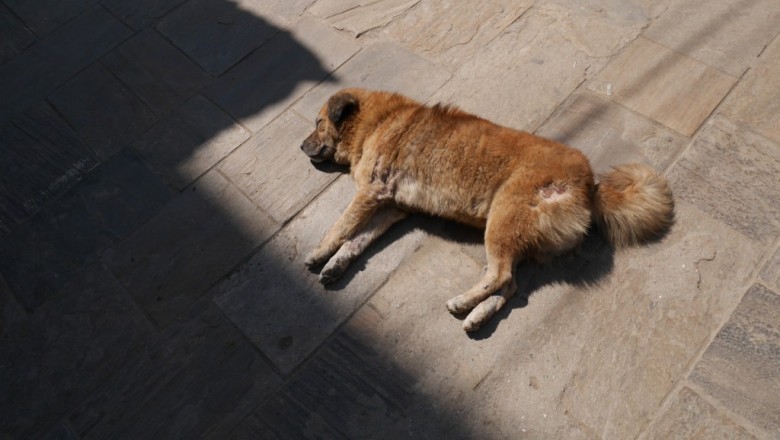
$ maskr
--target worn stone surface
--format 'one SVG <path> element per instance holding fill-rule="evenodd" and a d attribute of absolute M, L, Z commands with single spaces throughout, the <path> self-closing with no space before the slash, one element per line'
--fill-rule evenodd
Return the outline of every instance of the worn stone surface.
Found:
<path fill-rule="evenodd" d="M 298 112 L 313 122 L 320 109 L 331 95 L 343 87 L 359 87 L 399 92 L 416 99 L 424 101 L 443 85 L 451 76 L 444 70 L 436 67 L 417 55 L 395 44 L 387 43 L 370 45 L 336 71 L 333 78 L 308 92 L 294 107 Z"/>
<path fill-rule="evenodd" d="M 220 171 L 239 187 L 243 192 L 281 224 L 289 219 L 309 202 L 337 177 L 338 173 L 325 173 L 316 169 L 306 155 L 301 152 L 299 146 L 313 128 L 313 124 L 303 121 L 295 112 L 285 112 L 226 158 L 219 166 Z"/>
<path fill-rule="evenodd" d="M 604 172 L 619 164 L 636 162 L 649 164 L 659 171 L 665 170 L 675 157 L 688 143 L 688 139 L 622 107 L 611 101 L 586 91 L 576 97 L 543 125 L 536 134 L 556 140 L 582 150 L 588 156 L 595 172 Z"/>
<path fill-rule="evenodd" d="M 307 253 L 315 247 L 348 204 L 354 194 L 354 186 L 348 177 L 344 176 L 332 185 L 230 277 L 214 288 L 215 300 L 225 313 L 274 363 L 280 370 L 286 373 L 292 370 L 322 342 L 326 337 L 367 299 L 389 276 L 402 260 L 418 246 L 423 236 L 422 231 L 412 231 L 409 221 L 405 226 L 397 225 L 354 262 L 343 278 L 326 288 L 319 284 L 317 276 L 304 267 L 303 262 Z"/>
<path fill-rule="evenodd" d="M 768 286 L 776 291 L 780 291 L 780 250 L 778 248 L 765 264 L 760 273 L 759 279 Z"/>
<path fill-rule="evenodd" d="M 150 165 L 176 188 L 182 189 L 203 174 L 249 137 L 249 133 L 220 109 L 201 95 L 197 95 L 184 104 L 168 119 L 155 126 L 133 145 Z"/>
<path fill-rule="evenodd" d="M 0 381 L 3 385 L 3 391 L 0 395 L 0 410 L 4 416 L 0 420 L 0 436 L 12 438 L 30 438 L 42 434 L 56 422 L 64 417 L 118 368 L 133 357 L 135 353 L 145 345 L 151 330 L 139 310 L 109 273 L 98 265 L 91 265 L 81 278 L 65 285 L 61 296 L 27 316 L 18 310 L 6 307 L 3 313 L 7 320 L 0 341 L 3 368 L 0 368 Z"/>
<path fill-rule="evenodd" d="M 714 217 L 724 222 L 760 243 L 768 244 L 777 236 L 780 219 L 780 182 L 777 178 L 780 167 L 780 152 L 777 145 L 723 118 L 716 118 L 707 123 L 692 145 L 681 157 L 669 174 L 672 187 L 677 196 L 690 202 Z"/>
<path fill-rule="evenodd" d="M 722 107 L 722 113 L 732 120 L 747 125 L 760 133 L 780 144 L 780 102 L 777 98 L 780 94 L 780 84 L 775 80 L 776 74 L 780 69 L 780 38 L 776 38 L 764 51 L 754 67 L 750 70 L 727 98 Z"/>
<path fill-rule="evenodd" d="M 591 90 L 604 94 L 623 105 L 665 125 L 687 136 L 691 136 L 725 96 L 736 81 L 734 77 L 673 51 L 647 39 L 640 37 L 608 65 L 589 86 Z"/>
<path fill-rule="evenodd" d="M 6 0 L 4 4 L 15 12 L 37 35 L 42 36 L 51 32 L 80 14 L 91 6 L 97 3 L 99 0 Z"/>
<path fill-rule="evenodd" d="M 749 67 L 753 65 L 756 57 L 762 50 L 778 33 L 778 22 L 780 22 L 780 4 L 772 0 L 756 0 L 737 2 L 724 2 L 712 3 L 693 0 L 678 0 L 669 3 L 667 10 L 651 24 L 645 33 L 645 36 L 671 49 L 691 57 L 711 66 L 738 77 Z"/>
<path fill-rule="evenodd" d="M 421 0 L 384 0 L 368 1 L 351 0 L 347 1 L 335 0 L 319 0 L 309 11 L 318 17 L 322 18 L 337 29 L 349 31 L 358 36 L 369 30 L 386 25 L 394 18 L 403 14 L 408 10 L 416 5 Z"/>
<path fill-rule="evenodd" d="M 4 125 L 12 116 L 42 99 L 71 76 L 89 65 L 130 35 L 130 31 L 101 8 L 93 8 L 60 28 L 19 55 L 0 66 L 0 96 L 3 96 L 3 104 L 0 108 L 0 127 Z"/>
<path fill-rule="evenodd" d="M 244 196 L 217 171 L 208 173 L 142 227 L 120 244 L 106 251 L 105 258 L 111 270 L 159 326 L 164 327 L 196 301 L 216 281 L 277 230 L 276 223 Z"/>
<path fill-rule="evenodd" d="M 579 50 L 562 30 L 555 27 L 556 18 L 532 9 L 517 21 L 507 28 L 493 41 L 460 67 L 451 80 L 434 95 L 431 101 L 455 104 L 465 110 L 503 125 L 528 131 L 534 131 L 573 90 L 587 78 L 589 71 L 604 62 L 591 57 Z"/>
<path fill-rule="evenodd" d="M 203 87 L 210 82 L 211 78 L 154 30 L 148 29 L 139 33 L 103 58 L 103 63 L 158 115 L 165 115 L 192 97 Z"/>
<path fill-rule="evenodd" d="M 281 113 L 309 89 L 326 78 L 329 72 L 335 69 L 360 49 L 357 44 L 340 35 L 322 23 L 303 18 L 290 32 L 282 31 L 228 72 L 206 90 L 205 94 L 255 133 Z"/>
<path fill-rule="evenodd" d="M 157 120 L 156 116 L 147 106 L 100 64 L 95 64 L 69 81 L 50 97 L 50 101 L 59 112 L 92 148 L 103 158 L 111 157 L 149 128 Z"/>
<path fill-rule="evenodd" d="M 133 1 L 119 0 L 101 0 L 101 4 L 110 10 L 113 14 L 119 18 L 126 24 L 134 29 L 139 30 L 154 23 L 176 7 L 188 0 L 137 0 Z"/>
<path fill-rule="evenodd" d="M 171 192 L 131 152 L 123 152 L 103 164 L 88 175 L 65 196 L 51 203 L 32 220 L 22 227 L 13 238 L 5 240 L 5 244 L 0 250 L 0 269 L 14 292 L 25 307 L 31 310 L 50 298 L 59 295 L 62 285 L 79 272 L 81 266 L 99 251 L 125 237 L 142 224 L 171 199 Z"/>
<path fill-rule="evenodd" d="M 777 392 L 777 383 L 780 378 L 780 295 L 760 285 L 754 285 L 747 292 L 729 320 L 720 331 L 691 373 L 690 379 L 726 407 L 764 429 L 769 437 L 777 437 L 780 433 L 780 396 Z"/>
<path fill-rule="evenodd" d="M 17 54 L 21 52 L 36 41 L 35 35 L 9 10 L 4 5 L 0 4 L 0 65 Z"/>
<path fill-rule="evenodd" d="M 756 437 L 711 405 L 689 388 L 683 387 L 675 397 L 671 405 L 664 414 L 660 416 L 643 438 L 650 440 L 654 439 L 663 440 L 699 438 L 704 439 L 720 438 L 725 439 L 755 439 Z"/>

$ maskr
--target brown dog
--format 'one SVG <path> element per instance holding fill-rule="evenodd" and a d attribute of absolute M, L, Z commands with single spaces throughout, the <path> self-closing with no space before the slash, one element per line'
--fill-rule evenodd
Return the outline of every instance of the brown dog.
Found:
<path fill-rule="evenodd" d="M 335 280 L 369 244 L 410 211 L 421 212 L 484 228 L 488 267 L 485 275 L 472 289 L 446 302 L 451 313 L 471 312 L 462 324 L 466 331 L 476 330 L 496 312 L 517 289 L 512 277 L 514 265 L 521 259 L 533 258 L 539 260 L 568 251 L 580 243 L 594 219 L 614 246 L 637 243 L 656 236 L 669 228 L 673 220 L 674 203 L 666 180 L 648 167 L 639 164 L 623 165 L 602 176 L 597 184 L 587 159 L 581 152 L 556 142 L 500 126 L 454 108 L 439 105 L 428 107 L 401 95 L 360 89 L 345 89 L 332 96 L 319 112 L 315 130 L 300 146 L 313 162 L 329 160 L 349 166 L 358 191 L 346 210 L 305 262 L 310 267 L 326 263 L 320 274 L 323 284 Z"/>

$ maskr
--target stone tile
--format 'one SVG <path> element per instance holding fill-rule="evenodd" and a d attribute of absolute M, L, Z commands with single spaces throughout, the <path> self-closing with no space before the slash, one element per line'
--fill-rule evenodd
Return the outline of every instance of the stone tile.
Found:
<path fill-rule="evenodd" d="M 156 32 L 150 28 L 137 34 L 121 46 L 104 57 L 102 62 L 158 115 L 164 115 L 176 108 L 196 94 L 199 90 L 211 81 L 210 77 Z"/>
<path fill-rule="evenodd" d="M 111 270 L 159 326 L 165 327 L 203 295 L 206 290 L 277 230 L 278 226 L 215 170 L 207 174 L 124 241 L 106 252 L 104 256 Z"/>
<path fill-rule="evenodd" d="M 250 340 L 262 350 L 283 373 L 290 372 L 317 347 L 382 284 L 403 259 L 417 248 L 423 236 L 422 231 L 411 231 L 411 223 L 397 225 L 369 249 L 366 254 L 356 261 L 341 280 L 326 289 L 319 283 L 316 275 L 309 272 L 303 264 L 306 253 L 313 249 L 348 204 L 354 193 L 354 187 L 349 178 L 345 176 L 335 182 L 270 241 L 229 277 L 213 289 L 216 303 Z"/>
<path fill-rule="evenodd" d="M 712 216 L 726 223 L 759 243 L 770 243 L 777 237 L 780 218 L 780 182 L 777 178 L 780 167 L 780 152 L 777 145 L 723 118 L 716 118 L 708 122 L 690 147 L 680 158 L 669 174 L 672 187 L 677 197 L 687 200 Z"/>
<path fill-rule="evenodd" d="M 344 1 L 340 0 L 319 0 L 314 6 L 310 8 L 309 12 L 323 19 L 337 29 L 349 31 L 359 36 L 369 30 L 384 26 L 392 20 L 418 4 L 420 0 L 380 0 L 369 2 L 357 0 Z"/>
<path fill-rule="evenodd" d="M 157 28 L 177 46 L 205 70 L 215 76 L 219 76 L 242 58 L 276 34 L 280 30 L 261 16 L 265 9 L 260 2 L 249 0 L 224 1 L 206 0 L 191 0 L 164 18 Z"/>
<path fill-rule="evenodd" d="M 780 38 L 776 38 L 774 42 L 767 47 L 753 68 L 742 79 L 725 101 L 720 111 L 731 120 L 747 125 L 760 133 L 780 144 L 780 102 L 777 98 L 780 94 L 780 85 L 776 79 L 780 70 Z"/>
<path fill-rule="evenodd" d="M 589 72 L 603 64 L 604 60 L 591 57 L 579 49 L 562 29 L 556 27 L 558 19 L 539 10 L 531 9 L 469 60 L 464 63 L 449 82 L 437 92 L 431 100 L 437 102 L 452 103 L 467 111 L 509 127 L 530 131 L 535 130 L 573 90 L 587 78 Z"/>
<path fill-rule="evenodd" d="M 101 4 L 111 11 L 112 13 L 133 29 L 140 30 L 154 23 L 163 17 L 169 12 L 187 0 L 137 0 L 133 1 L 119 0 L 101 0 Z"/>
<path fill-rule="evenodd" d="M 298 17 L 302 15 L 306 9 L 317 0 L 268 0 L 263 2 L 265 7 L 272 13 L 281 17 L 289 23 L 293 23 L 297 21 Z"/>
<path fill-rule="evenodd" d="M 6 245 L 0 249 L 0 267 L 7 281 L 21 302 L 30 311 L 48 299 L 59 295 L 62 290 L 62 285 L 80 271 L 81 266 L 99 251 L 125 237 L 148 219 L 168 201 L 173 194 L 140 161 L 136 156 L 124 151 L 97 168 L 63 197 L 51 203 L 36 217 L 6 240 Z"/>
<path fill-rule="evenodd" d="M 0 158 L 0 229 L 9 230 L 34 214 L 48 201 L 66 191 L 74 185 L 91 169 L 99 163 L 95 155 L 59 115 L 46 102 L 40 102 L 12 120 L 9 124 L 0 129 L 0 148 L 3 152 Z"/>
<path fill-rule="evenodd" d="M 768 42 L 778 34 L 778 22 L 780 22 L 780 4 L 772 0 L 730 1 L 713 4 L 694 0 L 677 0 L 670 3 L 667 10 L 654 21 L 645 32 L 644 36 L 674 50 L 732 75 L 738 78 L 749 67 Z"/>
<path fill-rule="evenodd" d="M 299 146 L 313 128 L 312 124 L 304 121 L 296 114 L 288 111 L 284 113 L 233 152 L 219 165 L 219 169 L 262 209 L 267 212 L 280 224 L 284 223 L 307 204 L 329 184 L 338 177 L 338 173 L 324 173 L 313 167 L 308 157 L 301 152 Z"/>
<path fill-rule="evenodd" d="M 201 95 L 197 95 L 182 106 L 167 120 L 160 123 L 147 132 L 134 146 L 147 161 L 176 188 L 181 189 L 187 186 L 218 162 L 250 136 L 248 132 L 220 109 Z"/>
<path fill-rule="evenodd" d="M 52 104 L 102 158 L 111 157 L 149 128 L 157 119 L 154 113 L 102 65 L 96 63 L 85 70 L 69 81 L 49 98 Z"/>
<path fill-rule="evenodd" d="M 736 81 L 736 78 L 644 38 L 640 37 L 608 65 L 589 86 L 591 90 L 608 95 L 617 102 L 667 126 L 686 136 L 691 136 L 725 96 Z"/>
<path fill-rule="evenodd" d="M 780 291 L 780 249 L 778 249 L 770 259 L 766 263 L 760 272 L 759 279 L 768 286 L 776 291 Z"/>
<path fill-rule="evenodd" d="M 0 108 L 0 127 L 4 125 L 12 116 L 42 99 L 71 76 L 84 68 L 129 36 L 129 31 L 119 22 L 101 8 L 93 8 L 68 23 L 24 52 L 0 66 L 0 91 L 4 104 Z"/>
<path fill-rule="evenodd" d="M 307 18 L 298 22 L 291 32 L 281 31 L 273 38 L 224 75 L 214 84 L 206 90 L 206 95 L 240 121 L 255 133 L 280 114 L 310 88 L 325 79 L 327 75 L 359 50 L 358 44 L 345 38 L 320 22 Z M 284 70 L 278 67 L 285 66 Z"/>
<path fill-rule="evenodd" d="M 780 432 L 780 396 L 777 392 L 777 384 L 780 377 L 780 295 L 760 285 L 754 285 L 747 292 L 729 320 L 719 332 L 691 373 L 690 379 L 727 408 L 764 429 L 769 437 L 776 437 Z"/>
<path fill-rule="evenodd" d="M 586 154 L 596 172 L 605 172 L 615 165 L 634 162 L 649 164 L 659 171 L 665 170 L 676 156 L 688 143 L 688 139 L 608 100 L 586 91 L 576 97 L 546 122 L 536 133 L 578 148 Z"/>
<path fill-rule="evenodd" d="M 6 6 L 14 11 L 33 31 L 40 36 L 46 35 L 77 16 L 99 1 L 97 0 L 5 0 Z"/>
<path fill-rule="evenodd" d="M 96 392 L 71 414 L 70 419 L 75 431 L 84 439 L 119 438 L 199 438 L 212 433 L 226 439 L 226 430 L 234 426 L 280 385 L 279 379 L 257 352 L 209 301 L 198 303 L 184 319 L 175 323 L 156 340 L 157 344 L 121 367 L 105 386 Z"/>
<path fill-rule="evenodd" d="M 294 107 L 298 112 L 313 121 L 322 106 L 332 94 L 344 87 L 360 87 L 398 92 L 424 102 L 450 78 L 449 73 L 439 68 L 415 54 L 393 43 L 377 43 L 366 48 L 336 71 L 332 80 L 318 86 L 304 96 Z"/>
<path fill-rule="evenodd" d="M 706 439 L 722 438 L 727 439 L 752 439 L 756 438 L 730 418 L 719 411 L 686 386 L 676 396 L 667 411 L 657 419 L 643 438 L 650 440 L 655 439 L 664 440 L 697 438 Z"/>
<path fill-rule="evenodd" d="M 0 65 L 24 50 L 36 41 L 35 35 L 8 9 L 4 5 L 0 4 Z"/>
<path fill-rule="evenodd" d="M 0 432 L 12 438 L 32 438 L 37 434 L 41 434 L 66 415 L 147 343 L 151 329 L 131 299 L 108 273 L 98 265 L 92 265 L 83 277 L 64 286 L 65 294 L 42 307 L 25 319 L 11 323 L 0 339 L 0 354 L 3 360 L 3 367 L 0 371 L 0 381 L 3 385 L 3 391 L 0 395 L 0 410 L 4 416 L 0 421 Z"/>
<path fill-rule="evenodd" d="M 451 1 L 421 2 L 374 33 L 379 37 L 388 36 L 420 55 L 432 60 L 438 65 L 454 70 L 463 63 L 476 55 L 486 45 L 525 12 L 534 3 L 529 0 L 491 0 L 474 3 Z"/>
<path fill-rule="evenodd" d="M 65 421 L 61 421 L 55 425 L 52 429 L 41 438 L 51 440 L 79 440 L 78 435 L 74 431 L 72 427 Z"/>

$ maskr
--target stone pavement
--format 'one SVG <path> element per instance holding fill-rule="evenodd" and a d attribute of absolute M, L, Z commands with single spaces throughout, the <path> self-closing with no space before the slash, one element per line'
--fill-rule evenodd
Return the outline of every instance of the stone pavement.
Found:
<path fill-rule="evenodd" d="M 224 438 L 605 438 L 780 438 L 780 7 L 777 0 L 484 0 L 0 0 L 0 438 L 108 439 Z M 598 171 L 628 160 L 647 163 L 669 177 L 677 200 L 677 223 L 662 243 L 614 252 L 596 236 L 589 237 L 581 251 L 542 267 L 519 265 L 520 292 L 485 329 L 468 336 L 443 305 L 477 279 L 485 262 L 479 231 L 418 215 L 392 228 L 336 285 L 325 290 L 303 266 L 303 258 L 347 204 L 354 187 L 337 169 L 315 169 L 298 149 L 325 97 L 344 85 L 396 90 L 428 102 L 448 101 L 496 122 L 564 141 L 587 152 Z"/>

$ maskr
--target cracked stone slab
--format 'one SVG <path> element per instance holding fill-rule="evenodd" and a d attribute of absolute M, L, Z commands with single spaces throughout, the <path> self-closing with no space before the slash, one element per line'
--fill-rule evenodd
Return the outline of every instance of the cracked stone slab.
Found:
<path fill-rule="evenodd" d="M 415 230 L 409 219 L 392 228 L 351 265 L 342 279 L 326 288 L 319 283 L 317 276 L 304 267 L 305 255 L 316 246 L 353 197 L 355 190 L 350 178 L 343 176 L 334 183 L 228 278 L 211 290 L 215 301 L 226 314 L 263 353 L 284 373 L 290 372 L 316 348 L 369 297 L 376 291 L 408 254 L 416 249 L 424 236 L 423 231 Z"/>
<path fill-rule="evenodd" d="M 152 128 L 133 145 L 149 164 L 173 186 L 180 190 L 187 186 L 216 164 L 248 138 L 250 133 L 219 108 L 201 95 L 197 95 L 180 107 L 166 120 L 161 122 Z"/>
<path fill-rule="evenodd" d="M 211 171 L 171 202 L 155 216 L 126 239 L 104 253 L 104 260 L 118 279 L 159 326 L 164 328 L 194 303 L 216 282 L 278 229 L 278 225 L 241 193 L 217 171 Z"/>
<path fill-rule="evenodd" d="M 625 163 L 639 162 L 651 165 L 660 172 L 666 169 L 679 152 L 688 144 L 689 140 L 673 131 L 651 121 L 591 92 L 585 91 L 566 104 L 539 129 L 536 134 L 556 140 L 579 149 L 587 155 L 596 173 L 606 172 L 613 166 Z"/>
<path fill-rule="evenodd" d="M 692 135 L 727 94 L 737 79 L 696 60 L 669 49 L 641 36 L 631 44 L 616 58 L 609 63 L 589 86 L 590 90 L 607 96 L 619 103 L 652 119 L 686 136 Z"/>
<path fill-rule="evenodd" d="M 747 68 L 753 65 L 756 58 L 765 46 L 777 35 L 780 18 L 780 3 L 773 0 L 730 1 L 713 3 L 694 0 L 680 0 L 669 3 L 668 9 L 653 22 L 644 33 L 645 37 L 653 40 L 669 48 L 737 77 L 741 76 Z"/>
<path fill-rule="evenodd" d="M 0 3 L 0 65 L 24 50 L 36 41 L 35 35 L 7 8 Z"/>
<path fill-rule="evenodd" d="M 532 8 L 458 69 L 450 81 L 433 96 L 431 101 L 455 104 L 464 110 L 503 125 L 527 131 L 534 131 L 573 90 L 589 77 L 588 72 L 603 64 L 604 60 L 593 58 L 578 49 L 563 30 L 556 27 L 557 19 Z"/>
<path fill-rule="evenodd" d="M 706 439 L 720 438 L 727 439 L 743 440 L 756 439 L 752 434 L 732 419 L 714 407 L 688 387 L 683 387 L 675 397 L 669 408 L 655 421 L 643 438 L 650 440 L 669 440 L 699 438 Z"/>
<path fill-rule="evenodd" d="M 780 432 L 780 396 L 777 392 L 777 383 L 780 376 L 780 295 L 760 285 L 754 285 L 747 292 L 729 320 L 721 329 L 691 373 L 690 380 L 716 399 L 723 405 L 766 431 L 768 437 L 776 437 Z"/>
<path fill-rule="evenodd" d="M 247 196 L 268 213 L 280 224 L 284 223 L 307 204 L 329 184 L 338 177 L 338 173 L 324 173 L 314 168 L 306 155 L 301 152 L 299 146 L 314 127 L 311 123 L 305 121 L 294 112 L 287 111 L 272 122 L 228 156 L 219 166 L 220 171 L 239 187 Z"/>
<path fill-rule="evenodd" d="M 310 13 L 323 19 L 336 29 L 348 31 L 358 36 L 368 31 L 385 25 L 395 18 L 403 14 L 421 1 L 419 0 L 319 0 L 309 9 Z"/>
<path fill-rule="evenodd" d="M 708 122 L 690 147 L 685 151 L 669 174 L 671 185 L 676 196 L 695 205 L 712 216 L 726 223 L 759 243 L 770 243 L 778 235 L 780 223 L 780 180 L 776 179 L 780 171 L 780 148 L 774 143 L 721 117 L 716 117 Z"/>
<path fill-rule="evenodd" d="M 776 38 L 763 52 L 753 68 L 745 75 L 726 99 L 719 111 L 731 120 L 744 124 L 780 144 L 780 100 L 776 98 L 780 95 L 780 84 L 776 79 L 780 71 L 780 38 Z"/>
<path fill-rule="evenodd" d="M 343 87 L 358 87 L 391 91 L 397 92 L 424 102 L 450 78 L 449 73 L 406 49 L 392 43 L 378 43 L 367 47 L 337 70 L 334 74 L 332 80 L 324 83 L 314 88 L 295 104 L 294 109 L 313 122 L 320 109 L 331 95 Z"/>
<path fill-rule="evenodd" d="M 206 89 L 205 94 L 253 132 L 257 132 L 284 111 L 307 91 L 322 81 L 334 70 L 359 50 L 359 45 L 336 32 L 326 25 L 312 18 L 303 18 L 289 31 L 281 31 Z"/>

